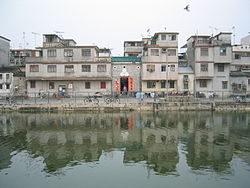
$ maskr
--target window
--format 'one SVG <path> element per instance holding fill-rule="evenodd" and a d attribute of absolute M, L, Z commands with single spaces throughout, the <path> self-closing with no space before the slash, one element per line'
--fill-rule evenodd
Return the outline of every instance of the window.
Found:
<path fill-rule="evenodd" d="M 161 65 L 161 72 L 166 72 L 166 65 Z"/>
<path fill-rule="evenodd" d="M 169 88 L 175 88 L 175 86 L 174 82 L 175 84 L 174 80 L 170 80 L 168 81 L 169 83 Z"/>
<path fill-rule="evenodd" d="M 91 65 L 82 65 L 82 72 L 91 72 Z"/>
<path fill-rule="evenodd" d="M 218 72 L 224 72 L 224 64 L 218 64 Z"/>
<path fill-rule="evenodd" d="M 74 65 L 65 65 L 65 73 L 73 73 L 74 71 Z"/>
<path fill-rule="evenodd" d="M 49 82 L 49 89 L 54 89 L 55 87 L 55 83 L 53 82 Z"/>
<path fill-rule="evenodd" d="M 202 88 L 206 88 L 207 86 L 207 80 L 200 80 L 200 87 Z"/>
<path fill-rule="evenodd" d="M 106 82 L 104 81 L 102 81 L 100 85 L 101 89 L 106 89 Z"/>
<path fill-rule="evenodd" d="M 235 54 L 234 57 L 236 59 L 241 59 L 241 58 L 240 54 Z"/>
<path fill-rule="evenodd" d="M 36 88 L 36 82 L 34 81 L 30 81 L 30 88 Z"/>
<path fill-rule="evenodd" d="M 201 48 L 200 50 L 201 56 L 208 56 L 209 55 L 208 48 Z"/>
<path fill-rule="evenodd" d="M 248 79 L 248 85 L 250 85 L 250 79 Z"/>
<path fill-rule="evenodd" d="M 147 88 L 155 88 L 156 86 L 156 81 L 147 81 Z"/>
<path fill-rule="evenodd" d="M 9 79 L 10 78 L 10 74 L 6 74 L 6 79 Z"/>
<path fill-rule="evenodd" d="M 186 89 L 190 89 L 189 88 L 188 82 L 184 82 L 183 86 L 185 90 Z"/>
<path fill-rule="evenodd" d="M 175 72 L 175 65 L 170 65 L 170 70 L 171 72 Z"/>
<path fill-rule="evenodd" d="M 208 64 L 201 64 L 200 67 L 202 69 L 199 69 L 203 72 L 208 72 Z"/>
<path fill-rule="evenodd" d="M 56 57 L 56 49 L 51 49 L 53 50 L 48 50 L 47 52 L 47 56 L 50 57 Z"/>
<path fill-rule="evenodd" d="M 151 49 L 151 56 L 159 56 L 159 49 Z"/>
<path fill-rule="evenodd" d="M 91 56 L 91 49 L 82 49 L 82 56 L 88 57 Z"/>
<path fill-rule="evenodd" d="M 161 88 L 166 88 L 166 82 L 167 81 L 163 80 L 161 82 Z"/>
<path fill-rule="evenodd" d="M 147 71 L 150 72 L 154 72 L 155 70 L 155 65 L 147 65 Z"/>
<path fill-rule="evenodd" d="M 10 84 L 6 84 L 6 89 L 10 89 Z"/>
<path fill-rule="evenodd" d="M 106 65 L 97 65 L 97 72 L 106 72 Z"/>
<path fill-rule="evenodd" d="M 169 35 L 170 40 L 172 41 L 176 41 L 176 35 Z"/>
<path fill-rule="evenodd" d="M 39 72 L 39 65 L 30 65 L 30 72 Z"/>
<path fill-rule="evenodd" d="M 73 57 L 73 50 L 72 49 L 68 49 L 66 50 L 65 48 L 64 52 L 64 56 L 67 57 Z"/>
<path fill-rule="evenodd" d="M 220 55 L 222 56 L 226 56 L 226 48 L 224 47 L 220 47 Z"/>
<path fill-rule="evenodd" d="M 228 81 L 222 81 L 222 89 L 227 89 L 228 87 Z"/>
<path fill-rule="evenodd" d="M 3 84 L 0 84 L 0 89 L 3 89 Z"/>
<path fill-rule="evenodd" d="M 3 77 L 1 73 L 0 75 L 0 79 L 4 78 Z"/>
<path fill-rule="evenodd" d="M 91 86 L 90 82 L 85 82 L 85 89 L 90 89 L 91 87 Z"/>
<path fill-rule="evenodd" d="M 161 36 L 161 40 L 166 40 L 166 34 L 162 34 Z"/>
<path fill-rule="evenodd" d="M 183 81 L 188 81 L 189 78 L 188 75 L 183 75 Z"/>
<path fill-rule="evenodd" d="M 168 56 L 176 56 L 176 49 L 168 49 Z"/>
<path fill-rule="evenodd" d="M 58 71 L 57 70 L 57 66 L 55 65 L 48 65 L 47 68 L 47 72 L 50 73 Z"/>

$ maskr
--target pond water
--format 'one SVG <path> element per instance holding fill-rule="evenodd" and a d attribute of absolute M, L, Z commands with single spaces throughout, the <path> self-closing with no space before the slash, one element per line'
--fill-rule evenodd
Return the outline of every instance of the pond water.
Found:
<path fill-rule="evenodd" d="M 185 187 L 200 188 L 223 187 L 232 188 L 249 187 L 250 181 L 250 114 L 242 112 L 221 113 L 209 112 L 183 112 L 153 113 L 145 112 L 97 113 L 76 112 L 72 113 L 13 113 L 0 115 L 0 188 L 18 188 L 22 187 L 33 188 L 60 188 L 77 187 L 95 188 L 102 187 L 115 188 L 142 187 L 146 188 Z"/>

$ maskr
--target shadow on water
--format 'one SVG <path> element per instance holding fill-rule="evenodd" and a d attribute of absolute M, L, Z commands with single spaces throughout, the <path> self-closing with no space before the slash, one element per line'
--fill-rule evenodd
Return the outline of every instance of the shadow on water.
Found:
<path fill-rule="evenodd" d="M 239 112 L 226 113 L 202 112 L 175 112 L 163 113 L 165 112 L 152 113 L 123 112 L 121 113 L 33 113 L 22 113 L 0 114 L 0 170 L 11 167 L 11 157 L 21 151 L 26 151 L 31 158 L 43 157 L 44 171 L 49 174 L 58 174 L 63 167 L 73 167 L 83 163 L 98 162 L 103 153 L 118 150 L 124 151 L 123 162 L 126 165 L 131 165 L 139 163 L 145 164 L 147 168 L 153 170 L 155 174 L 168 175 L 177 175 L 177 165 L 180 161 L 180 152 L 177 147 L 181 143 L 184 147 L 186 164 L 194 171 L 206 170 L 224 174 L 232 173 L 230 164 L 234 154 L 240 157 L 248 164 L 250 164 L 250 114 Z"/>

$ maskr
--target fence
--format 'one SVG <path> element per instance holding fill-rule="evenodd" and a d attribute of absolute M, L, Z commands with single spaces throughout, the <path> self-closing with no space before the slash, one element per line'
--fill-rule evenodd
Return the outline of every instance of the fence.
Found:
<path fill-rule="evenodd" d="M 204 91 L 196 92 L 195 95 L 187 93 L 176 93 L 168 92 L 170 93 L 162 92 L 137 92 L 126 92 L 122 93 L 118 92 L 114 92 L 111 94 L 100 93 L 82 92 L 59 93 L 45 92 L 41 92 L 25 94 L 16 94 L 0 95 L 0 104 L 36 104 L 42 104 L 49 103 L 47 104 L 60 103 L 73 103 L 77 104 L 84 103 L 127 103 L 160 102 L 184 102 L 207 101 L 235 101 L 237 96 L 247 99 L 242 102 L 247 102 L 250 96 L 250 92 L 246 92 L 214 91 Z"/>

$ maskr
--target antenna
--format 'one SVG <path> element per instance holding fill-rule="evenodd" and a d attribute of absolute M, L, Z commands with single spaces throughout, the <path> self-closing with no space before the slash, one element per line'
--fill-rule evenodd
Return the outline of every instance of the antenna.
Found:
<path fill-rule="evenodd" d="M 218 32 L 218 28 L 211 26 L 209 26 L 210 30 L 211 28 L 212 36 L 214 35 L 214 29 L 216 33 Z"/>
<path fill-rule="evenodd" d="M 57 36 L 61 36 L 59 37 L 63 38 L 62 35 L 62 33 L 65 33 L 61 31 L 55 31 L 57 30 L 53 31 L 57 34 L 59 35 Z"/>
<path fill-rule="evenodd" d="M 24 44 L 23 49 L 25 49 L 25 32 L 23 32 L 23 46 Z"/>
<path fill-rule="evenodd" d="M 36 36 L 41 34 L 34 32 L 31 33 L 34 35 L 35 45 L 36 48 Z"/>
<path fill-rule="evenodd" d="M 235 45 L 235 26 L 232 27 L 233 35 L 233 45 Z"/>

